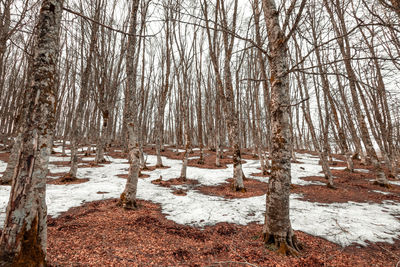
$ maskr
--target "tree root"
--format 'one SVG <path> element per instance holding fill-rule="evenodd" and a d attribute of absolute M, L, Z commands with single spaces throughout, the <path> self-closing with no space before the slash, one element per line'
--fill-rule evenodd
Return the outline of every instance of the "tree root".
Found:
<path fill-rule="evenodd" d="M 180 176 L 177 180 L 181 182 L 182 182 L 186 183 L 187 182 L 187 178 L 185 177 Z"/>
<path fill-rule="evenodd" d="M 73 176 L 69 173 L 65 175 L 61 178 L 63 179 L 60 179 L 60 182 L 64 183 L 73 182 L 78 180 L 78 178 Z"/>
<path fill-rule="evenodd" d="M 327 187 L 330 189 L 337 190 L 338 188 L 333 185 L 334 184 L 327 183 Z"/>
<path fill-rule="evenodd" d="M 126 194 L 124 191 L 120 196 L 120 198 L 117 204 L 118 207 L 122 207 L 126 210 L 134 210 L 138 209 L 138 205 L 136 201 L 136 200 L 131 201 L 126 199 Z"/>
<path fill-rule="evenodd" d="M 235 184 L 237 183 L 233 183 L 232 186 L 232 190 L 235 192 L 239 192 L 243 193 L 247 192 L 247 189 L 243 187 L 243 188 L 238 186 L 238 185 Z"/>
<path fill-rule="evenodd" d="M 378 185 L 385 188 L 391 188 L 390 184 L 385 182 L 374 181 L 373 184 L 374 185 Z"/>
<path fill-rule="evenodd" d="M 98 164 L 107 162 L 106 159 L 103 159 L 95 161 L 97 165 Z"/>
<path fill-rule="evenodd" d="M 293 256 L 297 257 L 301 255 L 302 244 L 298 243 L 297 239 L 295 235 L 287 234 L 289 235 L 284 238 L 280 237 L 276 237 L 273 235 L 264 233 L 264 239 L 265 247 L 269 249 L 270 250 L 275 251 L 279 254 L 289 256 Z"/>
<path fill-rule="evenodd" d="M 116 205 L 119 207 L 122 207 L 123 203 L 126 198 L 126 195 L 124 191 L 120 196 L 120 198 L 117 203 Z"/>
<path fill-rule="evenodd" d="M 4 181 L 0 180 L 0 185 L 11 185 L 12 181 L 13 180 L 8 181 Z"/>
<path fill-rule="evenodd" d="M 125 210 L 137 210 L 138 208 L 137 202 L 135 201 L 128 201 L 122 204 L 122 205 Z"/>

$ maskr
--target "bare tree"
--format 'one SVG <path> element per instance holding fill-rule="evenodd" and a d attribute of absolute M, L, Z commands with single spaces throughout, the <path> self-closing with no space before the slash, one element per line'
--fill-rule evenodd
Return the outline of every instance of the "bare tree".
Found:
<path fill-rule="evenodd" d="M 54 112 L 56 108 L 57 66 L 59 43 L 59 33 L 63 2 L 59 0 L 44 0 L 40 12 L 38 27 L 37 43 L 34 55 L 32 75 L 32 84 L 27 90 L 30 95 L 35 96 L 29 104 L 29 114 L 25 123 L 21 128 L 22 140 L 19 158 L 16 170 L 14 174 L 10 197 L 7 209 L 5 223 L 0 241 L 0 266 L 46 266 L 47 216 L 47 209 L 45 200 L 46 186 L 46 177 L 48 170 L 48 163 L 52 145 L 52 137 L 55 124 Z"/>
<path fill-rule="evenodd" d="M 363 93 L 359 90 L 359 86 L 355 72 L 351 64 L 350 43 L 347 33 L 347 29 L 344 16 L 344 10 L 341 8 L 342 4 L 337 0 L 331 0 L 331 3 L 328 3 L 328 0 L 324 0 L 324 5 L 330 17 L 334 29 L 337 36 L 337 40 L 343 59 L 346 71 L 349 78 L 349 83 L 351 95 L 356 116 L 359 127 L 360 127 L 361 137 L 365 146 L 368 156 L 370 156 L 375 170 L 377 174 L 376 184 L 387 187 L 388 183 L 386 176 L 382 169 L 380 161 L 374 148 L 369 133 L 359 101 L 359 96 Z M 334 4 L 338 17 L 337 21 L 335 17 L 331 5 Z"/>
<path fill-rule="evenodd" d="M 97 23 L 92 23 L 91 34 L 90 39 L 89 50 L 88 55 L 86 61 L 86 65 L 81 76 L 81 80 L 80 93 L 75 113 L 75 118 L 72 123 L 71 144 L 71 166 L 70 170 L 68 174 L 64 179 L 66 181 L 70 180 L 74 180 L 78 177 L 76 177 L 78 166 L 78 147 L 82 138 L 83 117 L 85 105 L 89 94 L 90 83 L 89 85 L 93 61 L 94 54 L 98 36 L 99 24 Z M 93 0 L 95 1 L 94 9 L 94 20 L 99 22 L 101 2 L 97 0 Z"/>
<path fill-rule="evenodd" d="M 288 41 L 295 29 L 300 19 L 301 14 L 304 7 L 305 1 L 302 1 L 296 18 L 287 35 L 285 32 L 289 27 L 290 15 L 294 12 L 294 8 L 287 12 L 284 24 L 281 26 L 279 22 L 279 13 L 274 0 L 262 0 L 265 22 L 267 27 L 269 52 L 268 56 L 269 62 L 271 90 L 271 115 L 272 137 L 272 148 L 271 152 L 272 162 L 271 176 L 268 185 L 266 201 L 266 205 L 265 222 L 263 230 L 263 234 L 265 243 L 273 247 L 283 254 L 292 254 L 297 255 L 299 250 L 296 237 L 291 226 L 289 214 L 289 201 L 291 174 L 291 150 L 289 116 L 290 102 L 288 66 Z M 291 6 L 296 5 L 296 0 L 292 0 Z"/>
<path fill-rule="evenodd" d="M 126 81 L 127 93 L 126 97 L 128 98 L 126 109 L 126 116 L 128 139 L 129 158 L 130 164 L 127 181 L 124 192 L 121 195 L 120 202 L 125 209 L 137 209 L 136 196 L 139 171 L 139 146 L 138 133 L 141 131 L 138 129 L 137 112 L 138 104 L 137 97 L 137 89 L 136 80 L 137 68 L 134 64 L 135 52 L 137 41 L 137 37 L 135 36 L 137 28 L 137 15 L 139 7 L 139 0 L 136 0 L 132 2 L 130 17 L 130 27 L 129 31 L 131 35 L 128 38 L 128 42 L 126 62 L 126 67 L 127 79 Z M 136 52 L 139 53 L 140 49 Z"/>

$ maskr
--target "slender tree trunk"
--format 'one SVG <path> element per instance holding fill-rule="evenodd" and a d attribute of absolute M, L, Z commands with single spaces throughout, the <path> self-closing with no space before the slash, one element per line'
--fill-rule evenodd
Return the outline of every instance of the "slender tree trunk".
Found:
<path fill-rule="evenodd" d="M 166 49 L 165 54 L 165 59 L 166 69 L 163 83 L 160 91 L 158 107 L 158 111 L 156 121 L 156 125 L 155 129 L 156 133 L 156 148 L 157 160 L 156 167 L 163 167 L 161 155 L 161 151 L 164 151 L 164 142 L 163 138 L 164 126 L 164 115 L 167 95 L 169 91 L 170 84 L 171 62 L 171 49 L 170 45 L 171 41 L 170 18 L 170 11 L 167 7 L 165 11 L 166 20 L 166 24 L 165 31 L 166 35 L 165 40 L 165 45 Z"/>
<path fill-rule="evenodd" d="M 109 119 L 109 111 L 107 110 L 102 110 L 103 122 L 101 134 L 99 138 L 98 144 L 96 150 L 96 157 L 95 159 L 96 163 L 103 163 L 106 161 L 104 157 L 104 149 L 106 145 L 106 140 L 108 123 Z"/>
<path fill-rule="evenodd" d="M 130 22 L 130 35 L 128 38 L 127 59 L 126 68 L 127 76 L 126 87 L 127 85 L 128 99 L 126 109 L 126 116 L 128 140 L 129 158 L 130 166 L 125 189 L 120 198 L 120 204 L 126 209 L 136 209 L 137 207 L 136 197 L 139 172 L 140 169 L 139 164 L 139 148 L 138 133 L 141 131 L 138 129 L 137 114 L 138 103 L 137 99 L 136 80 L 137 67 L 133 65 L 134 62 L 137 37 L 133 35 L 136 34 L 137 20 L 137 13 L 139 6 L 139 0 L 136 0 L 132 2 Z M 137 53 L 139 53 L 138 49 Z"/>
<path fill-rule="evenodd" d="M 90 42 L 89 49 L 89 53 L 87 59 L 86 66 L 82 74 L 81 81 L 80 93 L 72 128 L 71 137 L 71 167 L 69 173 L 64 180 L 66 181 L 71 180 L 75 180 L 77 172 L 79 159 L 78 156 L 78 147 L 82 138 L 84 132 L 80 130 L 83 126 L 84 107 L 88 97 L 89 93 L 89 80 L 92 69 L 92 63 L 97 41 L 97 37 L 99 26 L 97 23 L 92 23 L 92 29 Z M 94 20 L 99 21 L 100 13 L 100 7 L 96 5 Z"/>
<path fill-rule="evenodd" d="M 327 77 L 323 68 L 323 64 L 321 56 L 320 48 L 317 43 L 317 35 L 315 29 L 316 26 L 313 19 L 313 22 L 314 27 L 312 27 L 312 32 L 314 40 L 315 53 L 316 55 L 322 83 L 322 88 L 329 102 L 334 121 L 335 124 L 338 131 L 339 141 L 339 145 L 341 149 L 341 152 L 345 155 L 347 164 L 347 168 L 350 172 L 354 172 L 354 166 L 353 161 L 351 156 L 352 154 L 348 147 L 345 136 L 344 131 L 339 122 L 339 118 L 330 89 L 329 81 Z"/>
<path fill-rule="evenodd" d="M 185 134 L 184 132 L 185 144 L 185 149 L 184 156 L 182 160 L 182 165 L 180 177 L 182 180 L 186 181 L 187 176 L 186 171 L 187 173 L 187 168 L 188 158 L 190 146 L 190 142 L 188 122 L 188 118 L 187 114 L 185 114 L 184 122 L 184 126 Z M 184 111 L 185 113 L 188 111 Z"/>
<path fill-rule="evenodd" d="M 375 170 L 377 177 L 375 183 L 379 185 L 387 187 L 388 183 L 387 179 L 375 150 L 373 147 L 372 141 L 362 113 L 359 101 L 359 97 L 357 93 L 357 85 L 356 76 L 351 64 L 350 45 L 349 41 L 347 37 L 343 37 L 340 35 L 348 33 L 344 21 L 344 14 L 339 14 L 339 19 L 342 32 L 341 33 L 334 17 L 333 12 L 326 0 L 323 1 L 327 10 L 336 33 L 339 36 L 337 40 L 340 50 L 342 54 L 346 71 L 349 77 L 349 85 L 354 108 L 361 133 L 361 136 L 366 149 L 367 154 L 371 157 L 371 160 Z"/>
<path fill-rule="evenodd" d="M 215 121 L 216 139 L 215 144 L 216 142 L 215 150 L 216 148 L 216 161 L 215 163 L 217 167 L 220 167 L 221 166 L 220 159 L 221 159 L 223 154 L 222 150 L 221 133 L 220 125 L 218 125 L 220 122 L 222 118 L 221 119 L 220 104 L 220 96 L 218 92 L 216 94 L 215 106 L 216 114 Z"/>
<path fill-rule="evenodd" d="M 313 144 L 317 152 L 320 159 L 323 171 L 325 176 L 328 180 L 327 186 L 330 188 L 334 188 L 332 174 L 329 167 L 328 163 L 328 159 L 326 153 L 322 149 L 317 137 L 315 129 L 311 118 L 310 111 L 309 103 L 308 102 L 302 103 L 302 107 L 304 116 L 308 126 L 312 139 Z M 304 72 L 301 76 L 301 83 L 300 81 L 300 77 L 298 77 L 298 85 L 300 93 L 301 99 L 307 99 L 309 98 L 307 82 L 305 76 L 304 78 Z M 302 87 L 304 88 L 304 95 Z M 298 49 L 300 47 L 295 47 Z M 298 50 L 299 54 L 301 52 Z"/>
<path fill-rule="evenodd" d="M 197 109 L 197 116 L 198 136 L 198 144 L 200 151 L 200 156 L 198 162 L 198 164 L 204 164 L 203 146 L 203 124 L 202 103 L 202 97 L 201 76 L 201 71 L 197 69 L 197 76 L 198 74 L 197 83 L 198 90 Z M 200 59 L 199 68 L 201 69 L 202 64 L 201 63 L 201 57 Z M 199 48 L 202 49 L 202 48 L 203 47 Z"/>

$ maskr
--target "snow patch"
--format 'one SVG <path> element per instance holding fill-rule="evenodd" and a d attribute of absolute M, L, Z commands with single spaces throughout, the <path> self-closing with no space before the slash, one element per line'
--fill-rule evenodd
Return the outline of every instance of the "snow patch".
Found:
<path fill-rule="evenodd" d="M 364 173 L 369 173 L 370 171 L 366 169 L 354 169 L 354 171 Z"/>
<path fill-rule="evenodd" d="M 400 229 L 400 222 L 396 217 L 400 216 L 400 205 L 396 202 L 386 200 L 383 204 L 371 203 L 357 203 L 353 202 L 326 204 L 309 202 L 299 199 L 300 195 L 292 194 L 290 205 L 290 214 L 293 228 L 331 241 L 344 246 L 354 243 L 365 245 L 367 241 L 374 242 L 390 242 L 399 237 Z M 203 227 L 221 222 L 233 223 L 243 225 L 253 222 L 264 223 L 265 201 L 265 195 L 255 197 L 236 199 L 226 199 L 222 197 L 205 195 L 196 190 L 195 187 L 175 186 L 175 188 L 189 189 L 186 196 L 177 196 L 173 194 L 174 188 L 166 188 L 150 183 L 161 176 L 165 180 L 179 177 L 181 165 L 181 161 L 163 158 L 163 163 L 171 168 L 163 169 L 157 169 L 151 172 L 142 171 L 149 174 L 151 178 L 139 179 L 137 197 L 160 204 L 163 212 L 167 218 L 181 224 Z M 126 180 L 117 177 L 118 174 L 127 174 L 128 162 L 124 159 L 109 158 L 112 163 L 102 167 L 90 168 L 79 168 L 77 174 L 78 178 L 89 178 L 88 182 L 80 184 L 66 185 L 48 185 L 46 197 L 49 215 L 57 216 L 71 208 L 90 201 L 119 197 L 125 186 Z M 188 167 L 187 171 L 189 179 L 197 179 L 201 185 L 212 186 L 224 183 L 231 177 L 233 172 L 232 165 L 228 165 L 228 169 L 217 169 L 213 170 L 192 167 Z M 292 183 L 302 185 L 316 184 L 316 182 L 303 181 L 300 177 L 311 176 L 320 176 L 321 167 L 318 163 L 318 159 L 305 154 L 298 154 L 299 163 L 292 164 Z M 0 186 L 0 226 L 4 224 L 6 206 L 10 191 L 10 186 Z M 255 160 L 247 160 L 242 169 L 248 178 L 251 173 L 258 172 L 259 162 Z M 50 164 L 51 173 L 64 172 L 66 168 Z M 157 157 L 149 155 L 147 159 L 149 165 L 154 165 Z M 267 183 L 268 178 L 262 177 L 250 177 Z M 0 170 L 6 167 L 5 163 L 0 161 Z M 100 191 L 107 191 L 107 194 L 96 194 Z"/>
<path fill-rule="evenodd" d="M 390 192 L 386 192 L 377 190 L 371 190 L 370 192 L 380 193 L 381 194 L 386 195 L 390 195 L 391 193 Z"/>

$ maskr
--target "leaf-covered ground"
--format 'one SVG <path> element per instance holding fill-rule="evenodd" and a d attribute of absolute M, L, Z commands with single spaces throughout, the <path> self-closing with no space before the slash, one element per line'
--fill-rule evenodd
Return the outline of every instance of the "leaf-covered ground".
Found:
<path fill-rule="evenodd" d="M 299 257 L 288 257 L 280 256 L 264 248 L 262 240 L 262 225 L 253 223 L 243 226 L 234 224 L 222 223 L 202 229 L 178 224 L 165 218 L 161 211 L 160 206 L 148 201 L 139 201 L 140 207 L 137 211 L 126 211 L 116 205 L 118 200 L 112 199 L 85 204 L 81 207 L 73 208 L 56 219 L 49 219 L 48 238 L 48 261 L 51 266 L 247 266 L 370 266 L 394 266 L 399 259 L 400 251 L 400 242 L 396 241 L 395 244 L 379 243 L 375 244 L 371 243 L 364 247 L 353 245 L 344 248 L 326 240 L 296 230 L 296 235 L 304 247 Z"/>
<path fill-rule="evenodd" d="M 247 150 L 243 155 L 243 169 L 246 176 L 245 184 L 247 192 L 233 192 L 231 188 L 232 162 L 229 153 L 225 152 L 220 167 L 215 166 L 215 151 L 204 150 L 204 164 L 199 164 L 199 152 L 196 148 L 190 155 L 188 171 L 188 181 L 182 181 L 179 177 L 183 150 L 169 147 L 162 153 L 165 168 L 155 168 L 155 150 L 150 147 L 145 148 L 148 169 L 143 171 L 138 187 L 138 195 L 140 207 L 137 211 L 126 211 L 116 205 L 116 199 L 123 189 L 128 168 L 126 156 L 120 149 L 111 148 L 107 153 L 107 164 L 95 164 L 93 154 L 85 156 L 79 166 L 79 183 L 65 184 L 59 180 L 69 169 L 69 156 L 60 154 L 61 148 L 56 146 L 50 164 L 48 179 L 47 200 L 49 212 L 48 249 L 48 259 L 51 266 L 146 266 L 150 265 L 173 266 L 387 266 L 395 266 L 400 259 L 400 220 L 400 183 L 392 178 L 390 188 L 382 188 L 371 183 L 375 176 L 370 166 L 360 165 L 359 161 L 355 161 L 356 173 L 347 172 L 342 157 L 336 156 L 332 164 L 336 190 L 328 189 L 316 156 L 311 153 L 298 153 L 292 167 L 291 221 L 296 233 L 304 248 L 300 257 L 282 257 L 264 248 L 261 235 L 265 205 L 265 192 L 269 175 L 262 175 L 256 158 Z M 3 222 L 10 186 L 0 186 L 0 226 Z M 5 169 L 8 153 L 0 153 L 0 173 Z"/>

